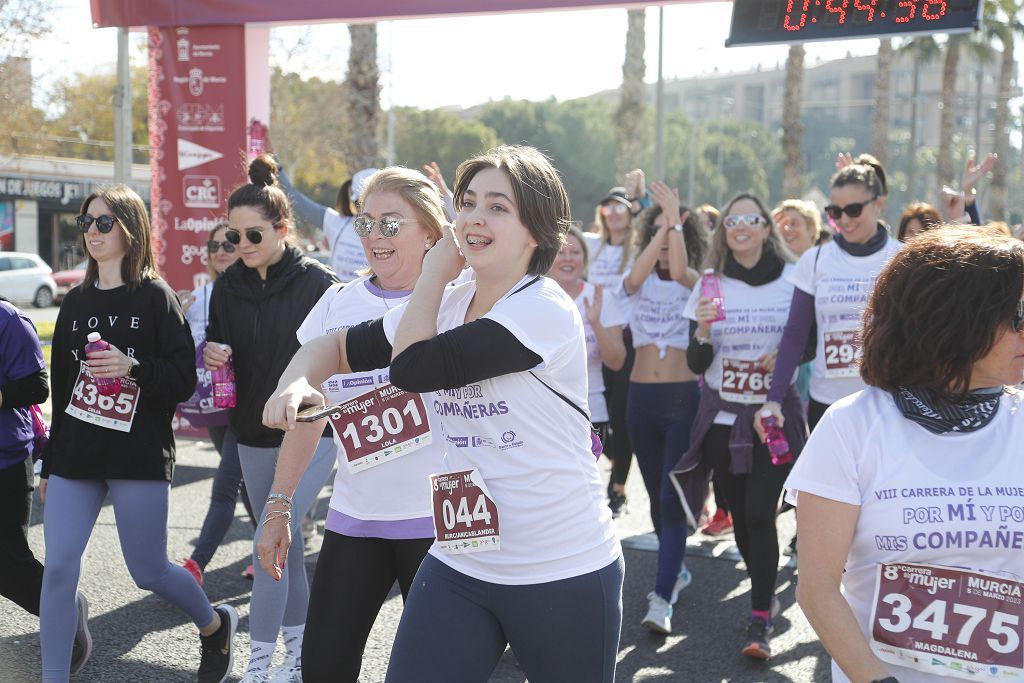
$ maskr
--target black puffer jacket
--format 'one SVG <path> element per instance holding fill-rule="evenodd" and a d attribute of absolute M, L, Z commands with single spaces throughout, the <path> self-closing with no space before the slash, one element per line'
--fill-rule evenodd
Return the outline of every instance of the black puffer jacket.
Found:
<path fill-rule="evenodd" d="M 254 447 L 278 447 L 281 443 L 284 432 L 265 427 L 262 423 L 263 408 L 292 357 L 300 347 L 295 333 L 310 310 L 328 288 L 338 281 L 331 271 L 289 245 L 282 259 L 268 268 L 266 280 L 261 279 L 256 270 L 245 266 L 241 259 L 233 264 L 216 281 L 212 291 L 206 339 L 211 343 L 219 342 L 231 345 L 236 379 L 237 405 L 230 412 L 230 426 L 241 444 Z"/>

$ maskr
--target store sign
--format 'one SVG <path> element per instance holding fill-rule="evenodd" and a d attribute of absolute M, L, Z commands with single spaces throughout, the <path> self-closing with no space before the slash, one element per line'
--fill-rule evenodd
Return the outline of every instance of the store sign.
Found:
<path fill-rule="evenodd" d="M 0 194 L 10 197 L 30 199 L 46 199 L 58 201 L 62 205 L 73 204 L 77 210 L 77 204 L 87 196 L 90 190 L 90 185 L 86 183 L 51 179 L 38 179 L 23 177 L 14 177 L 0 176 Z"/>

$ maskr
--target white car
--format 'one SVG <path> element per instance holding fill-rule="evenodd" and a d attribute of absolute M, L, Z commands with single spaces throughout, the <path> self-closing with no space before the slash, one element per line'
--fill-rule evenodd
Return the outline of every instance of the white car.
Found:
<path fill-rule="evenodd" d="M 29 303 L 41 308 L 52 305 L 57 287 L 51 275 L 52 269 L 36 254 L 16 252 L 0 252 L 0 295 L 16 303 Z"/>

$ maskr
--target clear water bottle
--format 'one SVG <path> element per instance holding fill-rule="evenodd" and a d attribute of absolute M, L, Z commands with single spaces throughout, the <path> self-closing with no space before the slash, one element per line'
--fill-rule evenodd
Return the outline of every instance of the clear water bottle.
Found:
<path fill-rule="evenodd" d="M 714 273 L 713 269 L 706 269 L 703 273 L 701 281 L 701 296 L 711 298 L 716 307 L 717 315 L 711 322 L 716 322 L 725 320 L 724 300 L 722 295 L 720 278 Z"/>
<path fill-rule="evenodd" d="M 100 394 L 107 396 L 114 396 L 119 394 L 122 387 L 122 383 L 120 378 L 106 378 L 94 377 L 94 381 Z M 88 342 L 85 347 L 86 354 L 95 352 L 108 350 L 110 347 L 109 343 L 103 340 L 98 332 L 93 332 L 87 335 Z"/>
<path fill-rule="evenodd" d="M 784 433 L 777 420 L 770 410 L 764 409 L 759 414 L 765 437 L 765 443 L 770 453 L 772 464 L 777 466 L 792 463 L 793 457 L 789 445 Z"/>
<path fill-rule="evenodd" d="M 229 358 L 225 363 L 211 373 L 211 379 L 213 387 L 214 408 L 232 408 L 236 407 L 236 398 L 235 375 L 231 358 Z"/>

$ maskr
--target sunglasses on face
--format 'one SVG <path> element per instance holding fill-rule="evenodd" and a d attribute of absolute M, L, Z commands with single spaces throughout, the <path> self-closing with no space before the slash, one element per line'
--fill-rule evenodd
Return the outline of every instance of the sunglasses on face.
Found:
<path fill-rule="evenodd" d="M 1014 315 L 1011 322 L 1012 327 L 1015 332 L 1018 333 L 1024 332 L 1024 300 L 1018 302 Z"/>
<path fill-rule="evenodd" d="M 231 242 L 227 240 L 224 241 L 210 240 L 207 243 L 207 249 L 212 254 L 216 253 L 221 249 L 223 249 L 225 253 L 235 253 L 235 245 Z"/>
<path fill-rule="evenodd" d="M 100 233 L 105 234 L 109 233 L 112 229 L 117 219 L 110 215 L 103 215 L 95 218 L 87 214 L 76 216 L 76 223 L 81 233 L 86 234 L 93 223 L 96 223 L 97 229 Z"/>
<path fill-rule="evenodd" d="M 878 198 L 873 196 L 870 200 L 863 202 L 852 203 L 842 207 L 832 204 L 825 207 L 826 214 L 833 220 L 838 220 L 844 212 L 852 218 L 856 218 L 860 216 L 865 206 L 876 200 Z"/>
<path fill-rule="evenodd" d="M 617 203 L 601 205 L 600 212 L 605 216 L 609 216 L 615 214 L 625 214 L 629 209 L 623 204 L 615 202 Z"/>
<path fill-rule="evenodd" d="M 396 236 L 404 223 L 414 221 L 417 219 L 402 219 L 389 215 L 383 216 L 376 221 L 366 215 L 359 215 L 354 218 L 353 227 L 355 234 L 361 238 L 368 238 L 376 224 L 380 233 L 385 238 L 392 238 Z"/>
<path fill-rule="evenodd" d="M 734 214 L 728 214 L 723 220 L 723 226 L 729 230 L 735 229 L 743 225 L 754 227 L 767 224 L 766 219 L 759 214 L 746 214 L 742 215 Z"/>
<path fill-rule="evenodd" d="M 255 245 L 261 243 L 263 239 L 263 232 L 254 228 L 250 228 L 245 230 L 246 239 L 251 243 Z M 236 245 L 240 244 L 241 238 L 241 232 L 234 229 L 230 229 L 225 232 L 226 243 Z"/>

